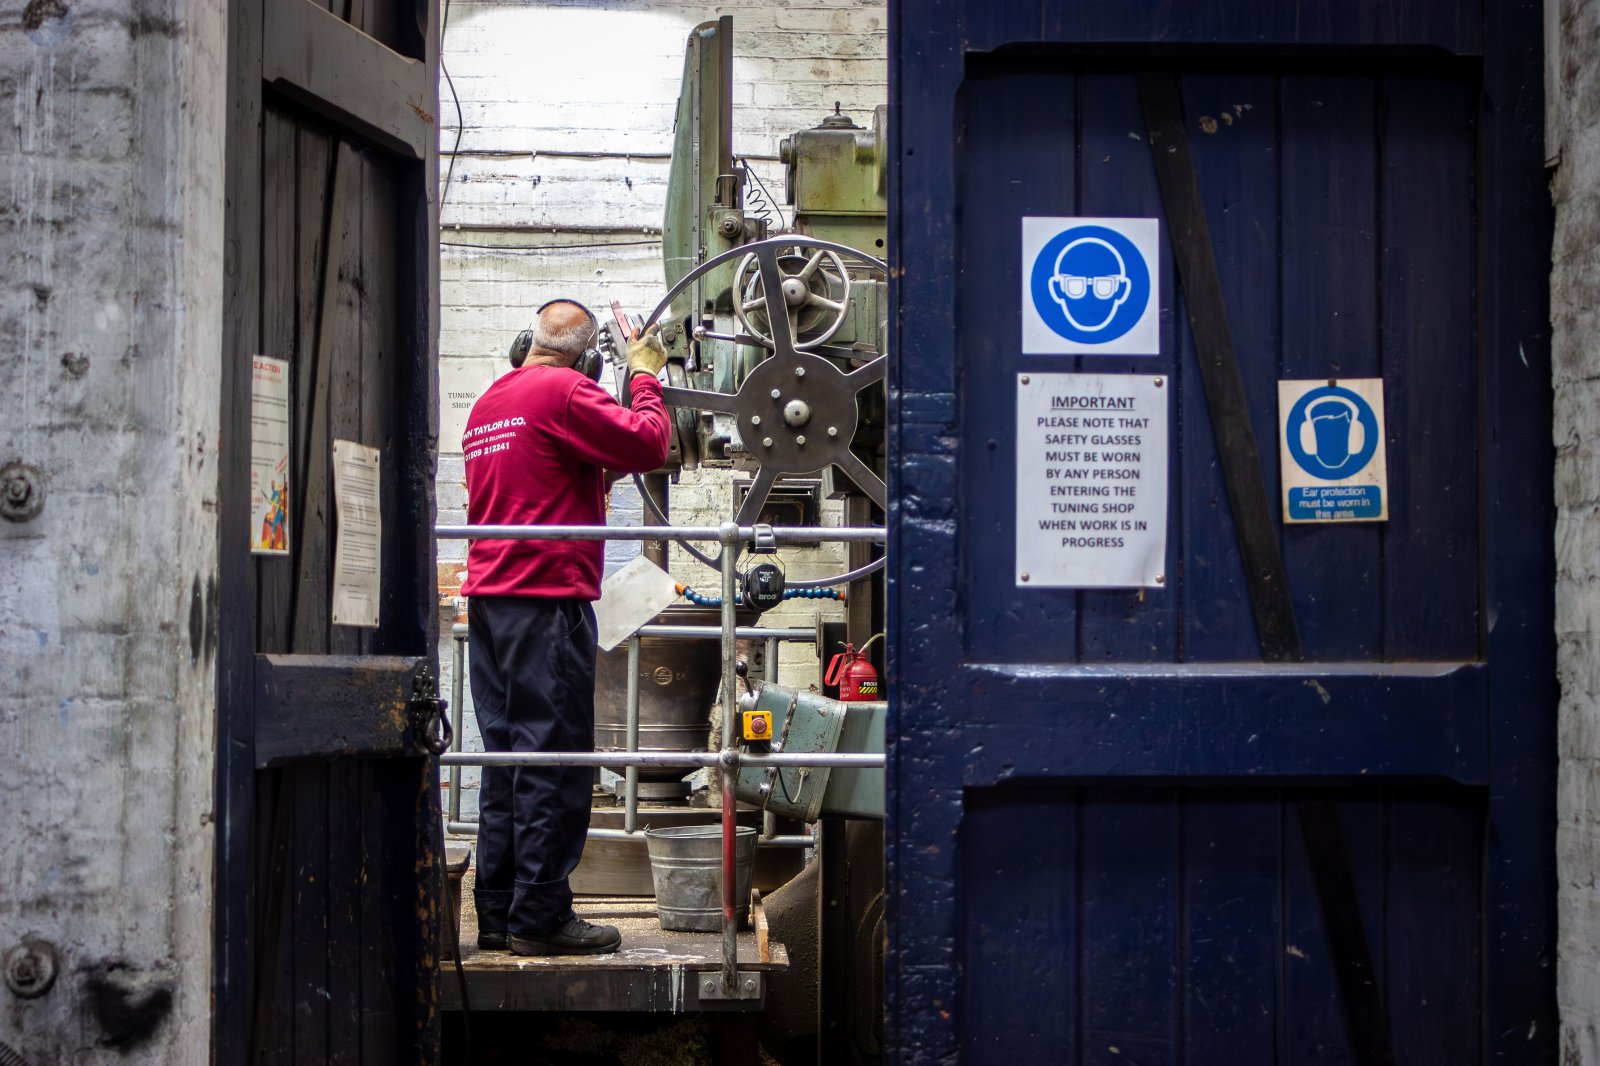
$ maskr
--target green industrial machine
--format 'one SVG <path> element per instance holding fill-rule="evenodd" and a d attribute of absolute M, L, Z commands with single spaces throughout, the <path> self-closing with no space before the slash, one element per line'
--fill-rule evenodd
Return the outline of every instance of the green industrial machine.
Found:
<path fill-rule="evenodd" d="M 733 146 L 733 19 L 727 16 L 697 26 L 688 39 L 663 224 L 664 297 L 642 321 L 605 323 L 601 345 L 619 363 L 627 329 L 657 323 L 668 350 L 666 400 L 674 412 L 674 438 L 667 468 L 639 482 L 652 520 L 664 520 L 671 475 L 709 465 L 730 471 L 732 518 L 742 526 L 804 525 L 775 503 L 798 488 L 842 502 L 844 525 L 880 526 L 886 509 L 885 394 L 888 314 L 886 109 L 878 106 L 865 127 L 836 108 L 775 146 L 786 175 L 781 203 Z M 815 937 L 816 985 L 809 1017 L 789 1018 L 788 1035 L 812 1042 L 822 1062 L 873 1063 L 881 1053 L 884 770 L 815 769 L 779 773 L 748 769 L 740 774 L 739 798 L 783 819 L 820 822 L 820 901 L 807 937 Z M 771 750 L 883 752 L 887 704 L 840 702 L 768 683 L 750 693 L 774 724 Z M 845 572 L 812 582 L 848 588 L 844 623 L 819 620 L 817 646 L 824 659 L 845 641 L 861 647 L 885 625 L 881 548 L 863 542 L 849 544 Z"/>
<path fill-rule="evenodd" d="M 688 39 L 663 228 L 663 271 L 671 296 L 655 313 L 669 351 L 668 385 L 704 393 L 739 394 L 747 377 L 765 360 L 801 353 L 820 356 L 847 374 L 878 359 L 886 348 L 887 280 L 881 258 L 886 236 L 887 191 L 883 145 L 884 108 L 878 107 L 868 130 L 836 110 L 816 127 L 784 137 L 778 152 L 786 170 L 785 205 L 778 202 L 732 145 L 732 17 L 698 25 Z M 742 469 L 759 469 L 764 458 L 739 427 L 739 412 L 716 400 L 678 404 L 676 453 L 680 467 L 693 469 L 706 459 L 732 459 Z M 854 432 L 846 442 L 867 467 L 882 471 L 882 388 L 875 388 L 858 397 L 859 412 L 827 412 L 840 433 L 847 413 Z M 761 254 L 738 255 L 745 248 L 761 249 L 775 259 L 789 320 L 787 345 L 768 310 Z M 847 464 L 821 464 L 831 495 L 873 495 L 844 469 Z"/>

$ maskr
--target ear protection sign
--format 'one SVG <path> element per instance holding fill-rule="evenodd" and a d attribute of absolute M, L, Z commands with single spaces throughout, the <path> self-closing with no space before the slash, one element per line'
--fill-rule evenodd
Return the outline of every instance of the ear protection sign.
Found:
<path fill-rule="evenodd" d="M 1366 438 L 1366 428 L 1362 421 L 1360 410 L 1354 402 L 1344 397 L 1328 396 L 1308 406 L 1299 428 L 1299 440 L 1301 449 L 1310 456 L 1316 456 L 1318 450 L 1312 409 L 1338 403 L 1348 410 L 1350 423 L 1348 453 L 1352 455 L 1360 454 L 1364 449 Z"/>
<path fill-rule="evenodd" d="M 594 381 L 599 382 L 604 360 L 597 348 L 599 333 L 598 321 L 588 308 L 574 300 L 559 297 L 542 304 L 535 312 L 536 317 L 555 304 L 569 304 L 583 310 L 590 324 L 590 334 L 584 350 L 572 365 L 572 369 Z M 533 346 L 533 330 L 524 330 L 518 334 L 512 343 L 509 352 L 509 359 L 513 367 L 522 367 Z"/>

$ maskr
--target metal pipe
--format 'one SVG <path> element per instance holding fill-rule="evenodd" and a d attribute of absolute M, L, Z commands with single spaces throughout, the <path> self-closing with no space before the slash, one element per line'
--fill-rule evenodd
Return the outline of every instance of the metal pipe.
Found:
<path fill-rule="evenodd" d="M 462 722 L 464 698 L 464 672 L 465 650 L 468 626 L 456 624 L 452 628 L 453 645 L 452 660 L 452 703 L 450 711 L 452 726 L 451 752 L 460 752 L 462 741 Z M 460 817 L 461 785 L 461 769 L 457 766 L 451 766 L 449 776 L 448 811 L 450 821 L 458 821 Z"/>
<path fill-rule="evenodd" d="M 661 624 L 646 624 L 637 631 L 642 636 L 664 636 L 706 639 L 721 639 L 723 632 L 720 626 L 684 626 Z M 794 628 L 774 629 L 758 627 L 737 627 L 736 634 L 737 639 L 753 639 L 788 640 L 815 643 L 817 636 L 814 628 Z"/>
<path fill-rule="evenodd" d="M 593 767 L 634 766 L 664 768 L 737 767 L 778 767 L 789 768 L 822 767 L 862 769 L 880 769 L 886 766 L 886 757 L 882 754 L 864 753 L 823 753 L 789 752 L 766 754 L 742 752 L 735 749 L 726 756 L 718 752 L 684 752 L 642 751 L 631 754 L 623 751 L 591 752 L 477 752 L 447 753 L 438 758 L 443 766 L 584 766 Z"/>
<path fill-rule="evenodd" d="M 729 522 L 720 526 L 722 605 L 723 698 L 721 751 L 723 892 L 722 981 L 724 994 L 731 998 L 735 991 L 737 976 L 736 840 L 737 836 L 735 787 L 738 764 L 734 750 L 734 720 L 737 714 L 736 665 L 737 656 L 735 567 L 741 540 L 737 523 Z"/>
<path fill-rule="evenodd" d="M 628 677 L 626 710 L 627 750 L 630 755 L 638 752 L 640 708 L 639 679 L 641 643 L 637 633 L 628 638 Z M 638 787 L 638 765 L 628 765 L 625 770 L 625 830 L 630 833 L 636 830 Z"/>
<path fill-rule="evenodd" d="M 772 635 L 768 635 L 765 642 L 766 680 L 775 684 L 778 680 L 778 638 Z M 804 630 L 814 643 L 816 637 L 816 629 Z"/>
<path fill-rule="evenodd" d="M 436 540 L 602 540 L 639 541 L 668 539 L 714 541 L 722 539 L 722 527 L 519 525 L 440 525 L 435 528 Z M 774 541 L 779 544 L 830 542 L 857 543 L 884 543 L 886 536 L 884 529 L 868 527 L 771 527 Z M 734 543 L 755 539 L 754 526 L 735 526 Z"/>
<path fill-rule="evenodd" d="M 816 847 L 816 838 L 808 834 L 787 834 L 758 839 L 758 845 L 764 847 L 807 848 Z M 624 830 L 592 827 L 587 830 L 588 839 L 602 840 L 631 841 L 644 844 L 646 838 L 645 830 L 629 833 Z M 476 836 L 478 831 L 478 822 L 453 822 L 446 823 L 446 832 L 458 836 Z"/>

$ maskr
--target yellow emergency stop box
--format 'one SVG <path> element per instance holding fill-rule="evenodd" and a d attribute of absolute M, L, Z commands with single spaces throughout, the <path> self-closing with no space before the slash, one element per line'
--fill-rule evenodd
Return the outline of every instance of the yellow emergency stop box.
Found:
<path fill-rule="evenodd" d="M 772 717 L 770 711 L 761 710 L 741 711 L 742 729 L 742 736 L 745 741 L 766 742 L 772 740 Z"/>

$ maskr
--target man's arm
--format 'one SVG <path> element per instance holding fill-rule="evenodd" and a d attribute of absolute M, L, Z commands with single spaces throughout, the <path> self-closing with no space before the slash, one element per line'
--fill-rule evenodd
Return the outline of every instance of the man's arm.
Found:
<path fill-rule="evenodd" d="M 590 464 L 621 473 L 645 473 L 659 468 L 665 461 L 669 448 L 670 424 L 659 382 L 651 374 L 635 374 L 631 382 L 632 409 L 623 407 L 597 384 L 586 379 L 580 380 L 569 396 L 566 415 L 566 444 L 575 457 Z"/>

